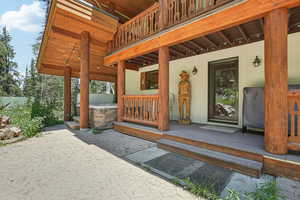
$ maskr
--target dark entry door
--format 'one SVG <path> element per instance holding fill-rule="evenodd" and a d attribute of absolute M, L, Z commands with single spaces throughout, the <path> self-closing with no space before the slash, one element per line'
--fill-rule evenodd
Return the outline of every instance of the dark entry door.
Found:
<path fill-rule="evenodd" d="M 238 91 L 239 87 L 238 82 L 238 58 L 232 58 L 228 59 L 215 61 L 209 63 L 209 105 L 208 117 L 209 121 L 237 124 L 238 122 L 238 108 L 239 102 L 238 95 L 239 97 Z"/>

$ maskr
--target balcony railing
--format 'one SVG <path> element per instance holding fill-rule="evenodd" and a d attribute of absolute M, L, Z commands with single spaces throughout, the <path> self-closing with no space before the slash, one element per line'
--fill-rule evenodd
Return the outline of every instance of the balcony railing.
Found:
<path fill-rule="evenodd" d="M 129 96 L 125 95 L 124 97 L 123 95 L 124 105 L 124 113 L 123 120 L 126 121 L 137 123 L 141 124 L 154 126 L 158 126 L 158 122 L 159 102 L 159 95 L 149 95 Z"/>
<path fill-rule="evenodd" d="M 288 97 L 288 107 L 290 119 L 290 132 L 288 141 L 291 143 L 300 143 L 300 90 L 298 91 L 293 91 L 289 92 Z"/>
<path fill-rule="evenodd" d="M 164 29 L 169 28 L 173 26 L 208 12 L 231 2 L 235 0 L 165 0 L 165 6 L 164 10 L 162 10 L 159 3 L 155 3 L 154 5 L 137 16 L 133 18 L 124 24 L 120 25 L 117 32 L 114 37 L 114 40 L 110 43 L 110 47 L 112 51 L 114 51 L 146 38 Z M 162 17 L 160 17 L 161 12 L 165 12 L 165 19 Z M 165 22 L 160 23 L 160 20 L 165 20 Z"/>

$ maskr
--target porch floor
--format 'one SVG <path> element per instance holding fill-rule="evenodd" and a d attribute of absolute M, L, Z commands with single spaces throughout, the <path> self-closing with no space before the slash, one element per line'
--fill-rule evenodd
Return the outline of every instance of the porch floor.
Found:
<path fill-rule="evenodd" d="M 155 128 L 147 126 L 139 125 L 133 123 L 125 122 L 120 122 L 116 123 L 116 124 L 146 131 L 154 133 L 161 136 L 163 138 L 166 136 L 173 136 L 194 141 L 204 142 L 213 145 L 227 147 L 238 150 L 246 152 L 254 153 L 282 160 L 290 161 L 300 163 L 300 154 L 294 152 L 290 152 L 285 155 L 277 155 L 271 154 L 265 151 L 264 146 L 264 136 L 255 134 L 243 133 L 239 131 L 232 133 L 217 131 L 210 130 L 203 128 L 204 124 L 193 124 L 188 126 L 180 125 L 177 122 L 173 121 L 170 124 L 170 131 L 161 131 Z"/>

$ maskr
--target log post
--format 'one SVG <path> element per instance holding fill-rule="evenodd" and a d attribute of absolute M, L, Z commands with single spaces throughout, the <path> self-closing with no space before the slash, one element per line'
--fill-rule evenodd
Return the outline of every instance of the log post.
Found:
<path fill-rule="evenodd" d="M 85 129 L 89 127 L 89 71 L 90 59 L 89 55 L 90 43 L 90 36 L 88 32 L 85 31 L 81 33 L 80 52 L 80 127 L 81 129 Z"/>
<path fill-rule="evenodd" d="M 117 99 L 118 109 L 117 118 L 118 122 L 119 122 L 123 121 L 124 109 L 124 104 L 123 95 L 125 95 L 125 61 L 119 61 L 117 69 L 118 69 L 117 82 Z"/>
<path fill-rule="evenodd" d="M 287 43 L 288 31 L 288 9 L 285 8 L 272 11 L 265 16 L 265 88 L 264 92 L 265 118 L 265 150 L 274 154 L 287 154 L 288 129 L 288 105 L 287 101 L 288 89 Z"/>
<path fill-rule="evenodd" d="M 64 72 L 64 121 L 70 121 L 71 117 L 71 68 L 69 67 L 65 67 Z"/>
<path fill-rule="evenodd" d="M 159 50 L 159 91 L 160 99 L 159 120 L 159 129 L 162 131 L 167 131 L 169 128 L 169 47 L 161 47 Z"/>

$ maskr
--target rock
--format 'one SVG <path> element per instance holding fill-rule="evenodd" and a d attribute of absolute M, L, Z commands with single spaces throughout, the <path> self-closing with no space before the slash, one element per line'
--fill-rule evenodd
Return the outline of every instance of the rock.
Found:
<path fill-rule="evenodd" d="M 17 127 L 9 126 L 6 127 L 1 129 L 0 130 L 0 140 L 7 140 L 15 137 L 19 137 L 21 134 L 21 129 Z"/>
<path fill-rule="evenodd" d="M 14 133 L 14 137 L 17 137 L 21 135 L 21 129 L 17 127 L 12 127 L 11 126 L 10 131 Z"/>
<path fill-rule="evenodd" d="M 10 124 L 10 118 L 7 116 L 1 116 L 0 119 L 0 128 L 6 127 L 6 126 Z"/>

